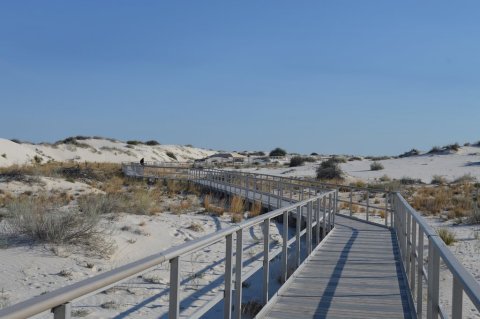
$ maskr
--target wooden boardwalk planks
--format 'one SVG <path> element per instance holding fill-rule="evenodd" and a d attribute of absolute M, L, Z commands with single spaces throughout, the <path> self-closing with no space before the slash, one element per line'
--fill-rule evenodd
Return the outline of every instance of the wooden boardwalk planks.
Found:
<path fill-rule="evenodd" d="M 316 249 L 310 258 L 279 293 L 277 297 L 271 300 L 266 306 L 263 318 L 413 318 L 409 300 L 410 296 L 401 267 L 398 247 L 393 234 L 389 229 L 339 216 L 337 216 L 335 228 L 322 245 Z"/>

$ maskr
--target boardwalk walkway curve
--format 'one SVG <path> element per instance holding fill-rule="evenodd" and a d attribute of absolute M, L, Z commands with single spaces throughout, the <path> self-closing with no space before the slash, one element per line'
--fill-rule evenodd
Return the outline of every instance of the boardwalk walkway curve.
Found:
<path fill-rule="evenodd" d="M 268 227 L 265 227 L 263 264 L 253 270 L 262 269 L 264 276 L 262 297 L 265 305 L 257 317 L 262 318 L 429 318 L 462 318 L 464 296 L 480 311 L 480 286 L 451 253 L 434 231 L 400 194 L 370 189 L 321 183 L 314 181 L 222 170 L 194 168 L 187 165 L 152 163 L 145 165 L 126 163 L 122 166 L 125 175 L 138 178 L 184 179 L 215 191 L 243 197 L 252 202 L 259 201 L 272 211 L 234 226 L 101 274 L 0 310 L 0 318 L 25 318 L 51 309 L 55 318 L 71 318 L 71 302 L 107 289 L 164 262 L 170 262 L 170 297 L 169 318 L 180 318 L 179 281 L 180 257 L 221 240 L 226 240 L 225 261 L 225 284 L 224 295 L 219 296 L 200 309 L 192 318 L 198 318 L 220 300 L 224 298 L 224 318 L 241 318 L 242 283 L 251 273 L 242 271 L 242 232 L 256 225 L 268 225 L 273 218 L 281 218 L 283 222 L 283 242 L 280 250 L 272 251 L 269 244 Z M 453 276 L 452 309 L 445 309 L 439 299 L 439 274 L 442 261 Z M 281 279 L 286 283 L 272 296 L 268 294 L 270 261 L 279 254 L 281 262 Z M 366 210 L 363 221 L 352 216 L 356 206 Z M 288 238 L 289 223 L 293 220 L 296 224 L 295 237 Z M 384 198 L 384 205 L 371 204 L 372 193 L 376 203 L 378 199 L 375 194 Z M 306 245 L 307 257 L 301 260 L 300 245 Z M 296 269 L 289 277 L 288 269 L 292 266 Z M 290 254 L 295 257 L 291 266 Z M 378 218 L 378 209 L 384 209 Z"/>

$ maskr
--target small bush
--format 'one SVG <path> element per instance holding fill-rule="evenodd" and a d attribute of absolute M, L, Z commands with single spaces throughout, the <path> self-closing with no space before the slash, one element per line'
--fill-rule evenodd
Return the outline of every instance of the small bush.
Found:
<path fill-rule="evenodd" d="M 475 180 L 477 179 L 473 176 L 469 174 L 465 174 L 457 178 L 452 182 L 457 183 L 469 183 L 477 181 Z"/>
<path fill-rule="evenodd" d="M 165 153 L 167 154 L 166 155 L 171 158 L 175 160 L 177 160 L 177 158 L 175 154 L 173 152 L 169 151 Z"/>
<path fill-rule="evenodd" d="M 325 161 L 323 161 L 317 169 L 316 173 L 317 175 L 317 179 L 343 179 L 343 173 L 336 159 L 332 157 L 332 158 L 329 159 Z"/>
<path fill-rule="evenodd" d="M 452 232 L 445 228 L 440 228 L 442 229 L 438 229 L 437 232 L 440 237 L 444 242 L 447 246 L 449 246 L 456 242 L 456 238 L 455 233 Z"/>
<path fill-rule="evenodd" d="M 283 149 L 278 147 L 276 148 L 269 153 L 269 156 L 282 157 L 287 155 L 287 152 Z"/>
<path fill-rule="evenodd" d="M 204 227 L 200 224 L 198 223 L 192 222 L 190 226 L 186 228 L 195 232 L 202 232 L 204 231 Z"/>
<path fill-rule="evenodd" d="M 480 224 L 480 209 L 478 206 L 478 204 L 473 204 L 473 209 L 472 209 L 469 217 L 468 218 L 467 222 L 471 224 Z"/>
<path fill-rule="evenodd" d="M 445 150 L 454 151 L 456 152 L 457 151 L 461 148 L 460 147 L 459 143 L 453 143 L 455 144 L 451 144 L 444 147 Z"/>
<path fill-rule="evenodd" d="M 420 154 L 420 151 L 416 149 L 411 149 L 411 150 L 400 155 L 398 156 L 401 158 L 413 156 L 416 156 Z"/>
<path fill-rule="evenodd" d="M 126 142 L 128 145 L 139 145 L 143 144 L 143 142 L 136 140 L 130 140 Z"/>
<path fill-rule="evenodd" d="M 249 212 L 249 217 L 254 217 L 259 216 L 262 210 L 262 203 L 259 201 L 255 201 L 252 206 Z"/>
<path fill-rule="evenodd" d="M 6 153 L 3 153 L 1 156 L 6 159 L 7 157 Z"/>
<path fill-rule="evenodd" d="M 370 169 L 373 171 L 383 170 L 384 168 L 384 166 L 380 163 L 376 161 L 375 160 L 372 164 L 371 162 Z"/>
<path fill-rule="evenodd" d="M 314 156 L 318 156 L 319 154 L 315 152 L 313 152 L 309 155 Z"/>
<path fill-rule="evenodd" d="M 439 153 L 443 150 L 440 148 L 441 147 L 435 146 L 427 153 L 430 154 L 434 154 Z"/>
<path fill-rule="evenodd" d="M 243 219 L 243 214 L 241 213 L 232 213 L 231 218 L 231 222 L 236 223 L 238 223 L 242 221 Z"/>
<path fill-rule="evenodd" d="M 399 181 L 401 185 L 409 185 L 420 184 L 422 183 L 420 179 L 416 179 L 408 177 L 402 177 Z"/>
<path fill-rule="evenodd" d="M 292 167 L 302 166 L 305 162 L 305 159 L 303 157 L 299 156 L 296 156 L 291 158 L 289 166 Z"/>
<path fill-rule="evenodd" d="M 43 160 L 43 158 L 37 155 L 35 155 L 33 159 L 35 164 L 41 164 Z"/>
<path fill-rule="evenodd" d="M 391 178 L 389 176 L 385 175 L 382 176 L 378 179 L 382 182 L 387 182 L 391 181 Z"/>
<path fill-rule="evenodd" d="M 144 143 L 144 144 L 149 146 L 153 146 L 160 145 L 160 143 L 158 141 L 154 140 L 149 140 Z"/>
<path fill-rule="evenodd" d="M 434 175 L 432 178 L 431 184 L 439 185 L 443 185 L 447 183 L 447 182 L 446 178 L 440 175 Z"/>

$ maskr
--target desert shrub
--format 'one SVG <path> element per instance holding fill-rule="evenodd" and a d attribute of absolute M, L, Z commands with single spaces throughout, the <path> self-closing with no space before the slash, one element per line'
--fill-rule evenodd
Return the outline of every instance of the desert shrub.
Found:
<path fill-rule="evenodd" d="M 13 138 L 15 139 L 10 139 L 10 141 L 15 143 L 18 144 L 22 144 L 22 142 L 18 139 Z"/>
<path fill-rule="evenodd" d="M 440 237 L 444 242 L 447 246 L 449 246 L 456 242 L 456 237 L 454 232 L 452 232 L 445 228 L 441 228 L 437 230 L 437 232 Z"/>
<path fill-rule="evenodd" d="M 443 147 L 443 149 L 453 151 L 457 151 L 461 148 L 460 147 L 459 143 L 455 143 L 453 144 L 447 145 Z"/>
<path fill-rule="evenodd" d="M 43 158 L 37 155 L 35 155 L 33 159 L 34 163 L 39 164 L 43 161 Z"/>
<path fill-rule="evenodd" d="M 471 146 L 471 143 L 467 142 L 465 143 L 464 144 L 465 147 Z"/>
<path fill-rule="evenodd" d="M 400 155 L 398 156 L 401 158 L 413 156 L 416 156 L 420 154 L 420 151 L 416 149 L 412 148 L 414 149 L 411 149 L 411 150 Z"/>
<path fill-rule="evenodd" d="M 446 178 L 440 175 L 434 175 L 432 178 L 431 184 L 442 185 L 446 184 L 447 182 Z"/>
<path fill-rule="evenodd" d="M 455 183 L 469 183 L 477 181 L 475 180 L 477 179 L 473 176 L 469 174 L 465 174 L 457 178 L 452 182 Z"/>
<path fill-rule="evenodd" d="M 478 204 L 475 203 L 473 206 L 473 208 L 471 211 L 470 215 L 467 220 L 468 223 L 473 224 L 480 224 L 480 207 L 479 209 Z"/>
<path fill-rule="evenodd" d="M 190 230 L 191 230 L 195 232 L 202 232 L 204 231 L 204 227 L 199 223 L 192 222 L 190 226 L 186 228 Z"/>
<path fill-rule="evenodd" d="M 292 167 L 302 166 L 305 162 L 305 159 L 303 157 L 299 156 L 295 156 L 291 158 L 289 166 Z"/>
<path fill-rule="evenodd" d="M 318 156 L 319 154 L 315 152 L 313 152 L 309 155 L 314 156 Z"/>
<path fill-rule="evenodd" d="M 353 156 L 349 158 L 348 157 L 348 161 L 361 161 L 362 159 L 362 158 L 357 156 Z"/>
<path fill-rule="evenodd" d="M 390 159 L 392 158 L 389 156 L 368 156 L 364 158 L 374 161 L 378 161 Z"/>
<path fill-rule="evenodd" d="M 322 162 L 316 171 L 317 177 L 317 179 L 343 179 L 343 173 L 337 161 L 334 157 Z"/>
<path fill-rule="evenodd" d="M 381 170 L 385 168 L 384 167 L 380 162 L 375 161 L 371 163 L 370 168 L 373 171 Z"/>
<path fill-rule="evenodd" d="M 269 153 L 269 156 L 276 156 L 280 157 L 288 155 L 287 154 L 287 152 L 283 149 L 278 147 L 274 149 Z"/>
<path fill-rule="evenodd" d="M 126 142 L 128 145 L 139 145 L 143 144 L 143 142 L 136 140 L 130 140 Z"/>
<path fill-rule="evenodd" d="M 231 218 L 231 222 L 234 223 L 238 223 L 242 221 L 243 219 L 243 214 L 241 213 L 232 213 Z"/>
<path fill-rule="evenodd" d="M 177 160 L 177 158 L 175 154 L 173 152 L 169 151 L 165 153 L 167 154 L 166 155 L 171 158 L 175 160 Z"/>
<path fill-rule="evenodd" d="M 154 140 L 149 140 L 144 143 L 146 145 L 153 146 L 160 145 L 160 143 L 158 141 Z"/>
<path fill-rule="evenodd" d="M 378 179 L 382 182 L 387 182 L 391 181 L 391 178 L 389 176 L 385 175 L 382 176 Z"/>
<path fill-rule="evenodd" d="M 80 211 L 87 214 L 92 214 L 97 215 L 108 214 L 114 212 L 118 208 L 120 199 L 117 195 L 113 194 L 109 194 L 105 195 L 101 194 L 89 194 L 91 195 L 80 196 L 77 201 Z"/>
<path fill-rule="evenodd" d="M 443 150 L 440 148 L 441 147 L 435 146 L 427 153 L 430 154 L 434 154 L 439 153 Z"/>
<path fill-rule="evenodd" d="M 37 242 L 59 244 L 68 244 L 88 247 L 100 253 L 111 253 L 112 245 L 105 240 L 106 230 L 99 225 L 100 219 L 100 213 L 93 211 L 87 211 L 83 212 L 76 210 L 67 211 L 37 200 L 29 198 L 21 198 L 8 205 L 9 216 L 7 222 L 11 229 L 13 234 L 25 236 Z"/>
<path fill-rule="evenodd" d="M 6 159 L 7 157 L 6 153 L 3 153 L 1 156 Z"/>
<path fill-rule="evenodd" d="M 416 179 L 408 177 L 402 177 L 399 181 L 401 185 L 409 185 L 420 184 L 423 182 L 419 179 Z"/>

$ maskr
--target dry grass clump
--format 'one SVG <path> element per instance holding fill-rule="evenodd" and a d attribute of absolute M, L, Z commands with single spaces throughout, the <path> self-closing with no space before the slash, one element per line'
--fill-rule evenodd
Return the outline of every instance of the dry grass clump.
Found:
<path fill-rule="evenodd" d="M 243 213 L 232 213 L 231 216 L 231 222 L 236 223 L 238 223 L 242 221 L 243 219 Z"/>
<path fill-rule="evenodd" d="M 242 197 L 238 196 L 234 195 L 236 196 L 233 196 L 230 202 L 230 207 L 229 211 L 233 213 L 243 213 L 245 209 L 245 201 Z"/>
<path fill-rule="evenodd" d="M 190 226 L 189 226 L 186 228 L 195 232 L 202 232 L 204 231 L 204 227 L 200 224 L 195 222 L 192 222 Z"/>
<path fill-rule="evenodd" d="M 471 224 L 480 224 L 480 209 L 477 203 L 476 202 L 473 206 L 473 208 L 470 214 L 470 216 L 468 216 L 468 218 L 467 222 Z"/>
<path fill-rule="evenodd" d="M 468 183 L 464 183 L 460 184 L 455 184 L 447 186 L 427 187 L 422 187 L 418 189 L 411 200 L 411 204 L 413 208 L 427 214 L 437 214 L 443 212 L 447 212 L 449 218 L 454 218 L 463 217 L 473 209 L 472 202 L 473 185 Z"/>
<path fill-rule="evenodd" d="M 180 203 L 176 204 L 171 204 L 169 210 L 174 213 L 177 214 L 183 213 L 191 209 L 193 205 L 192 201 L 189 199 L 184 199 L 186 200 L 181 200 Z"/>
<path fill-rule="evenodd" d="M 87 309 L 75 309 L 74 311 L 73 309 L 71 313 L 73 317 L 85 317 L 89 315 L 90 313 L 91 312 Z"/>
<path fill-rule="evenodd" d="M 61 209 L 58 205 L 40 200 L 31 198 L 18 198 L 7 206 L 9 214 L 6 220 L 12 235 L 15 236 L 23 236 L 31 239 L 37 242 L 57 244 L 67 244 L 86 247 L 100 254 L 110 254 L 113 250 L 113 244 L 104 239 L 108 231 L 100 223 L 100 214 L 97 210 L 89 209 L 82 211 L 74 209 L 69 210 Z"/>
<path fill-rule="evenodd" d="M 440 237 L 444 242 L 447 246 L 449 246 L 456 242 L 456 237 L 454 232 L 452 232 L 445 228 L 440 228 L 442 229 L 438 229 L 437 232 Z"/>
<path fill-rule="evenodd" d="M 431 184 L 439 185 L 443 185 L 447 184 L 447 182 L 446 178 L 440 175 L 435 175 L 432 177 Z"/>
<path fill-rule="evenodd" d="M 212 203 L 213 201 L 213 197 L 211 194 L 207 194 L 204 198 L 204 207 L 206 212 L 211 213 L 218 216 L 222 216 L 224 214 L 225 210 L 225 204 L 224 200 L 222 200 L 216 205 Z"/>
<path fill-rule="evenodd" d="M 249 213 L 249 217 L 254 217 L 259 216 L 262 210 L 262 203 L 258 201 L 255 201 L 252 205 L 250 210 Z"/>

